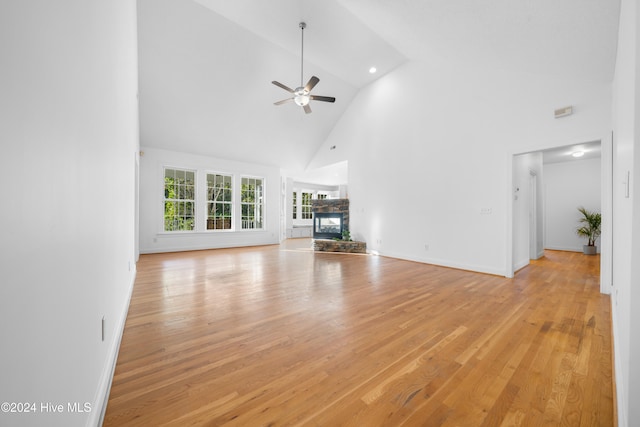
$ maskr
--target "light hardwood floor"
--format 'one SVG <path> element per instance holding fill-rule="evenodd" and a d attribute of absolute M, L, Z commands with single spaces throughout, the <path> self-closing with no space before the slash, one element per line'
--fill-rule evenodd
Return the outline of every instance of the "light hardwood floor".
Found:
<path fill-rule="evenodd" d="M 297 240 L 274 246 L 147 255 L 141 257 L 105 419 L 105 426 L 216 425 L 241 426 L 463 426 L 614 425 L 609 296 L 599 294 L 598 257 L 552 250 L 510 279 L 376 256 L 321 253 L 310 252 L 310 240 Z"/>

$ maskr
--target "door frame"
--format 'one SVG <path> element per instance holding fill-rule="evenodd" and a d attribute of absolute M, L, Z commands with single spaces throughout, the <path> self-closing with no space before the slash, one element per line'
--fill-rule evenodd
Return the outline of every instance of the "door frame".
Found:
<path fill-rule="evenodd" d="M 506 179 L 506 240 L 505 277 L 514 278 L 514 267 L 513 263 L 514 245 L 513 223 L 514 203 L 514 190 L 513 186 L 514 180 L 513 172 L 514 156 L 556 148 L 584 143 L 586 141 L 594 141 L 599 140 L 601 144 L 601 202 L 602 224 L 602 234 L 600 238 L 601 249 L 600 282 L 600 292 L 606 294 L 611 294 L 612 280 L 612 250 L 613 246 L 612 235 L 613 199 L 612 191 L 613 175 L 612 161 L 613 157 L 613 136 L 611 132 L 606 135 L 592 138 L 585 138 L 578 141 L 567 141 L 529 149 L 508 151 L 506 154 L 507 158 Z"/>
<path fill-rule="evenodd" d="M 538 207 L 537 196 L 537 189 L 538 185 L 537 181 L 538 177 L 536 172 L 530 169 L 529 172 L 529 259 L 539 259 L 538 250 L 538 229 L 537 224 L 538 218 L 537 211 Z"/>

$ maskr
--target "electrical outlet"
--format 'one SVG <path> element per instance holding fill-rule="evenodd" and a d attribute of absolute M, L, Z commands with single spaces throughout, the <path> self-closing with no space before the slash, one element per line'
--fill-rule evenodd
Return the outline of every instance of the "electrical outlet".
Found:
<path fill-rule="evenodd" d="M 429 250 L 429 244 L 425 244 L 424 247 L 426 252 L 427 251 Z"/>

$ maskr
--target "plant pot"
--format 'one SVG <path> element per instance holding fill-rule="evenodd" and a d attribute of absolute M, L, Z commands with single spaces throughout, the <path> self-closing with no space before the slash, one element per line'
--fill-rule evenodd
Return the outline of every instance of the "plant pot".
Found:
<path fill-rule="evenodd" d="M 596 255 L 597 253 L 597 246 L 593 245 L 594 246 L 587 245 L 583 245 L 583 253 L 587 255 Z"/>

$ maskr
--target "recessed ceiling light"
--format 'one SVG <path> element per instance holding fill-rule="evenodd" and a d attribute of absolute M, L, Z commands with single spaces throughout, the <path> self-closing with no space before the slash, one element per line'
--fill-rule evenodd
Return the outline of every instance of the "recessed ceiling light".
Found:
<path fill-rule="evenodd" d="M 572 153 L 572 156 L 578 158 L 578 157 L 582 157 L 585 153 L 584 151 L 577 151 Z"/>
<path fill-rule="evenodd" d="M 369 69 L 369 73 L 372 74 L 376 73 L 377 70 L 376 67 L 372 67 Z"/>

